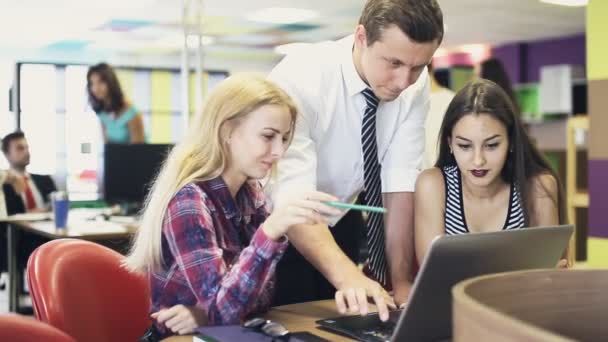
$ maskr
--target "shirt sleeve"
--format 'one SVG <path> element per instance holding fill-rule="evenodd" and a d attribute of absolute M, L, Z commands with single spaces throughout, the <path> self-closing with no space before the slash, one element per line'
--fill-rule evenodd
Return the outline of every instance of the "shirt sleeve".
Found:
<path fill-rule="evenodd" d="M 260 313 L 268 311 L 272 303 L 274 298 L 275 290 L 276 277 L 270 276 L 265 283 L 265 287 L 264 291 L 261 291 L 258 298 L 254 308 L 250 312 Z M 267 217 L 269 212 L 268 207 L 265 205 L 259 207 L 256 211 L 256 215 L 259 217 L 263 216 Z M 257 194 L 255 198 L 266 198 L 262 188 L 255 189 Z M 258 230 L 262 230 L 259 227 Z"/>
<path fill-rule="evenodd" d="M 248 246 L 242 251 L 233 265 L 226 265 L 222 257 L 224 251 L 218 246 L 216 232 L 210 210 L 205 204 L 202 192 L 195 185 L 183 187 L 169 204 L 163 228 L 171 252 L 174 256 L 179 269 L 184 274 L 185 280 L 197 299 L 198 304 L 207 312 L 209 325 L 236 324 L 258 307 L 256 303 L 272 278 L 276 264 L 287 247 L 287 241 L 276 242 L 267 237 L 262 229 L 257 230 Z"/>
<path fill-rule="evenodd" d="M 137 108 L 134 106 L 132 106 L 127 109 L 127 111 L 122 115 L 122 119 L 124 123 L 125 124 L 126 124 L 132 120 L 139 112 Z"/>
<path fill-rule="evenodd" d="M 414 192 L 416 180 L 422 166 L 425 138 L 425 121 L 429 109 L 430 99 L 429 101 L 430 87 L 428 73 L 424 72 L 421 76 L 421 80 L 420 89 L 414 97 L 405 120 L 401 123 L 382 163 L 382 169 L 381 173 L 382 181 L 382 192 L 388 193 L 393 192 Z"/>
<path fill-rule="evenodd" d="M 272 201 L 273 206 L 281 205 L 293 191 L 315 190 L 317 186 L 317 147 L 312 134 L 316 121 L 316 112 L 313 104 L 309 100 L 313 95 L 307 93 L 308 89 L 315 89 L 311 84 L 315 82 L 298 74 L 303 71 L 296 68 L 303 64 L 297 62 L 296 57 L 286 56 L 271 72 L 268 78 L 282 88 L 294 101 L 298 108 L 298 112 L 293 139 L 287 151 L 278 163 L 277 174 L 269 180 L 268 192 Z"/>

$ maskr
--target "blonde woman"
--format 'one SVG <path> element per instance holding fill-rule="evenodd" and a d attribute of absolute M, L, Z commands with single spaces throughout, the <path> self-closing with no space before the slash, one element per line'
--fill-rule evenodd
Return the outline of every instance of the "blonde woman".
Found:
<path fill-rule="evenodd" d="M 284 92 L 260 75 L 244 74 L 230 77 L 222 82 L 210 96 L 203 112 L 196 116 L 183 142 L 175 146 L 161 170 L 147 199 L 141 227 L 126 263 L 131 270 L 148 273 L 151 290 L 151 309 L 155 323 L 153 329 L 161 339 L 172 334 L 185 334 L 204 324 L 216 325 L 237 323 L 249 315 L 264 311 L 269 305 L 273 291 L 275 266 L 287 247 L 286 233 L 293 225 L 326 222 L 325 216 L 336 215 L 340 212 L 321 202 L 337 200 L 332 196 L 317 191 L 296 196 L 285 206 L 276 209 L 268 216 L 265 199 L 258 181 L 266 176 L 291 142 L 297 111 L 294 103 Z"/>

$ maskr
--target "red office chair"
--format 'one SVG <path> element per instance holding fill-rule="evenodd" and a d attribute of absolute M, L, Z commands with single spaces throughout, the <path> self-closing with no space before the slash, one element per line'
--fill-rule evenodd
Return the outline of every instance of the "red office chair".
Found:
<path fill-rule="evenodd" d="M 51 342 L 76 342 L 76 340 L 65 333 L 54 327 L 31 318 L 14 314 L 2 314 L 0 317 L 0 341 L 23 342 L 36 342 L 40 341 Z"/>
<path fill-rule="evenodd" d="M 36 249 L 28 261 L 28 280 L 33 308 L 37 318 L 67 333 L 80 341 L 96 342 L 107 341 L 136 341 L 151 323 L 148 317 L 149 312 L 149 291 L 146 277 L 129 272 L 120 265 L 124 257 L 111 249 L 88 241 L 72 239 L 62 239 L 49 242 Z"/>

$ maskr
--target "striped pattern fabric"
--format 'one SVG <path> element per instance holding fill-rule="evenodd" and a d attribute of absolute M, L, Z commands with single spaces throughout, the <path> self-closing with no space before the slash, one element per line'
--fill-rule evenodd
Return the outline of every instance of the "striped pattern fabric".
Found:
<path fill-rule="evenodd" d="M 381 167 L 378 159 L 378 155 L 376 135 L 376 113 L 379 102 L 379 100 L 370 89 L 366 89 L 361 93 L 364 95 L 367 105 L 364 114 L 362 124 L 362 144 L 364 164 L 364 178 L 365 194 L 364 198 L 367 205 L 373 206 L 382 207 L 381 179 L 380 175 Z M 367 220 L 367 228 L 368 258 L 367 262 L 373 277 L 380 283 L 386 285 L 387 262 L 386 264 L 384 224 L 383 214 L 379 213 L 369 213 Z"/>
<path fill-rule="evenodd" d="M 456 235 L 469 233 L 464 212 L 462 192 L 461 176 L 457 166 L 445 166 L 442 171 L 444 176 L 446 193 L 445 212 L 445 231 L 446 235 Z M 519 229 L 525 227 L 525 221 L 519 193 L 513 183 L 511 186 L 508 213 L 502 230 L 515 229 Z"/>

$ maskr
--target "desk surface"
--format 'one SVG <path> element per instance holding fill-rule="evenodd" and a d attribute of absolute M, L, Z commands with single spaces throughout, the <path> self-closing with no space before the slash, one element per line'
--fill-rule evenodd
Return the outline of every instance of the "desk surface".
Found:
<path fill-rule="evenodd" d="M 316 328 L 315 320 L 338 316 L 340 315 L 335 307 L 335 302 L 332 300 L 325 300 L 323 301 L 318 301 L 281 306 L 273 308 L 265 315 L 267 319 L 278 322 L 285 326 L 289 331 L 307 331 L 331 341 L 342 342 L 355 341 L 352 339 L 324 331 Z M 192 336 L 175 336 L 164 340 L 164 342 L 192 342 Z"/>
<path fill-rule="evenodd" d="M 28 215 L 14 215 L 2 220 L 18 228 L 50 239 L 65 238 L 78 238 L 88 240 L 97 240 L 120 239 L 130 237 L 137 229 L 137 224 L 125 224 L 102 220 L 92 220 L 86 219 L 91 215 L 84 211 L 76 209 L 77 210 L 70 210 L 67 229 L 56 229 L 54 221 L 48 219 L 44 220 L 41 213 L 35 220 L 27 220 Z M 46 214 L 49 219 L 51 214 Z"/>
<path fill-rule="evenodd" d="M 26 231 L 49 239 L 70 238 L 75 238 L 94 241 L 99 240 L 121 240 L 130 238 L 137 228 L 134 224 L 116 223 L 108 221 L 94 219 L 99 216 L 96 212 L 76 209 L 70 211 L 68 215 L 68 225 L 67 229 L 56 229 L 55 224 L 50 218 L 50 213 L 14 215 L 0 219 L 0 222 L 5 222 L 0 227 L 6 227 L 7 231 L 7 246 L 6 250 L 8 263 L 9 277 L 9 310 L 12 312 L 19 312 L 19 298 L 17 289 L 19 285 L 18 279 L 22 276 L 17 264 L 17 259 L 19 247 L 19 235 L 20 231 Z"/>
<path fill-rule="evenodd" d="M 27 221 L 12 221 L 11 224 L 23 230 L 31 232 L 51 239 L 66 238 L 78 238 L 86 240 L 96 240 L 119 239 L 131 236 L 137 229 L 132 227 L 118 225 L 110 222 L 84 222 L 72 225 L 65 229 L 56 229 L 53 221 L 39 221 L 35 222 Z"/>

